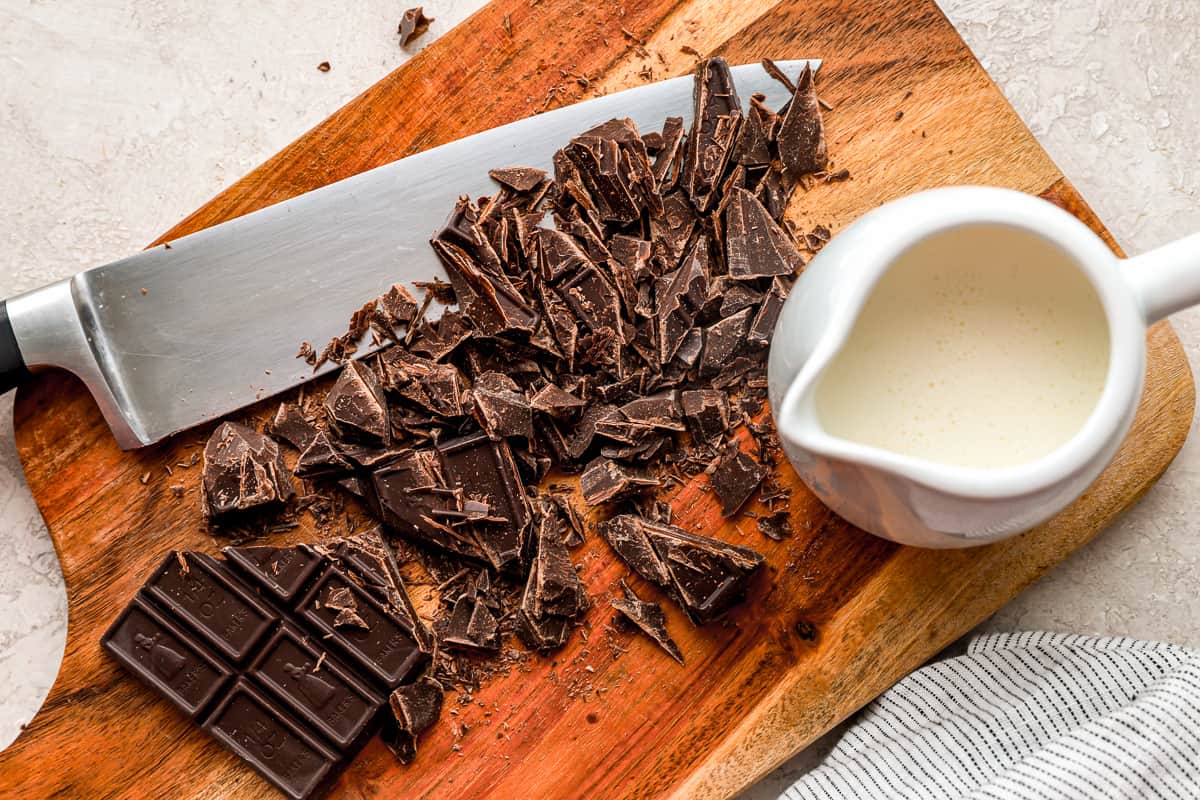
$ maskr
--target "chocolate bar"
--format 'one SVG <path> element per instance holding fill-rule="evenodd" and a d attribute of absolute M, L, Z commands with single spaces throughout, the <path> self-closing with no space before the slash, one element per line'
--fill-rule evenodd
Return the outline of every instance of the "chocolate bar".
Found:
<path fill-rule="evenodd" d="M 429 659 L 421 624 L 409 608 L 397 608 L 389 597 L 401 591 L 373 564 L 374 550 L 364 538 L 356 537 L 331 546 L 225 548 L 224 559 L 197 552 L 171 552 L 102 638 L 104 648 L 119 662 L 248 763 L 289 798 L 312 798 L 325 790 L 346 763 L 378 729 L 390 692 L 417 679 Z"/>

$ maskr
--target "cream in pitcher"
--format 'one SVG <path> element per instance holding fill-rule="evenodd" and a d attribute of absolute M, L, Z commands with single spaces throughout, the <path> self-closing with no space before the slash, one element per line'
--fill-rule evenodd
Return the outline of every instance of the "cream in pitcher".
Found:
<path fill-rule="evenodd" d="M 782 309 L 770 351 L 769 391 L 782 446 L 800 477 L 828 507 L 860 527 L 903 544 L 931 547 L 962 547 L 995 541 L 1024 531 L 1056 514 L 1082 493 L 1113 457 L 1133 421 L 1145 375 L 1145 325 L 1200 301 L 1200 233 L 1124 262 L 1080 220 L 1044 200 L 1009 190 L 985 187 L 949 187 L 911 195 L 869 211 L 837 235 L 806 266 Z"/>
<path fill-rule="evenodd" d="M 1094 409 L 1104 386 L 1109 358 L 1109 331 L 1103 307 L 1089 280 L 1062 249 L 1037 235 L 996 226 L 970 226 L 933 235 L 902 254 L 875 286 L 838 355 L 824 371 L 815 394 L 817 416 L 829 434 L 921 459 L 969 467 L 1005 467 L 1033 461 L 1055 450 L 1078 432 Z"/>

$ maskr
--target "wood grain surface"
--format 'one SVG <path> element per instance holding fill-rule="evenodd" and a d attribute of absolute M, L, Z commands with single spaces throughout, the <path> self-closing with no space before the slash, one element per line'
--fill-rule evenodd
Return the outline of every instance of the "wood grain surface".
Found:
<path fill-rule="evenodd" d="M 608 600 L 626 570 L 596 537 L 574 555 L 594 601 L 587 642 L 576 634 L 564 651 L 495 678 L 473 697 L 455 697 L 412 766 L 400 768 L 376 739 L 337 784 L 338 797 L 540 798 L 729 797 L 757 779 L 999 608 L 1038 576 L 1093 537 L 1155 481 L 1183 443 L 1193 411 L 1194 391 L 1188 365 L 1171 327 L 1161 323 L 1150 332 L 1146 392 L 1128 440 L 1112 464 L 1081 499 L 1047 524 L 1011 541 L 968 551 L 926 551 L 898 547 L 857 531 L 828 513 L 781 464 L 781 481 L 795 490 L 790 508 L 796 535 L 781 543 L 768 542 L 750 526 L 723 522 L 702 478 L 670 497 L 679 522 L 765 552 L 771 572 L 725 623 L 694 629 L 668 604 L 669 623 L 688 660 L 682 669 L 641 638 L 609 630 Z M 820 221 L 838 230 L 865 211 L 891 198 L 938 185 L 984 182 L 1048 196 L 1102 231 L 1100 224 L 1024 127 L 931 0 L 640 0 L 497 0 L 164 235 L 174 238 L 425 148 L 584 97 L 688 72 L 696 57 L 682 48 L 723 55 L 733 63 L 814 56 L 826 59 L 820 78 L 834 160 L 854 173 L 852 181 L 798 193 L 788 214 L 803 228 Z M 211 430 L 204 427 L 140 452 L 120 452 L 81 383 L 64 374 L 46 374 L 18 392 L 15 416 L 19 454 L 61 560 L 69 601 L 68 638 L 61 672 L 42 710 L 0 760 L 0 790 L 8 798 L 268 798 L 274 790 L 103 655 L 98 638 L 167 548 L 217 549 L 222 543 L 205 532 L 198 504 L 198 468 L 184 466 Z M 300 529 L 275 538 L 286 543 L 319 535 L 308 517 Z"/>

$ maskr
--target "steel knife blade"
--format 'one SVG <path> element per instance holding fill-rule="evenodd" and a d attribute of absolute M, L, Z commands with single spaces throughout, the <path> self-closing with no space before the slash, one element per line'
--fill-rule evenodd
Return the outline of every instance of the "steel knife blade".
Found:
<path fill-rule="evenodd" d="M 486 172 L 497 167 L 526 166 L 552 170 L 552 155 L 573 136 L 615 117 L 630 117 L 642 131 L 659 130 L 667 116 L 681 116 L 691 123 L 693 82 L 691 75 L 638 87 L 547 112 L 421 152 L 140 253 L 8 300 L 0 309 L 0 390 L 16 385 L 26 368 L 59 367 L 77 374 L 90 389 L 121 448 L 141 447 L 309 381 L 336 367 L 330 363 L 315 372 L 295 354 L 304 339 L 318 346 L 344 332 L 351 312 L 392 285 L 446 276 L 428 241 L 447 219 L 459 195 L 487 196 L 497 189 Z M 741 98 L 763 92 L 772 108 L 787 102 L 787 90 L 755 63 L 731 68 Z M 798 75 L 806 62 L 816 69 L 816 60 L 777 62 L 787 74 Z M 362 346 L 356 358 L 373 352 Z"/>

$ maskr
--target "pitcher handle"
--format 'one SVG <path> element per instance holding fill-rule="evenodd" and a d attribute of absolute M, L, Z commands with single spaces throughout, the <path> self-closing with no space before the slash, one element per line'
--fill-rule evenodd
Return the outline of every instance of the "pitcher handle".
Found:
<path fill-rule="evenodd" d="M 1139 299 L 1147 324 L 1152 323 L 1183 309 L 1200 304 L 1200 232 L 1127 260 L 1123 275 Z"/>

